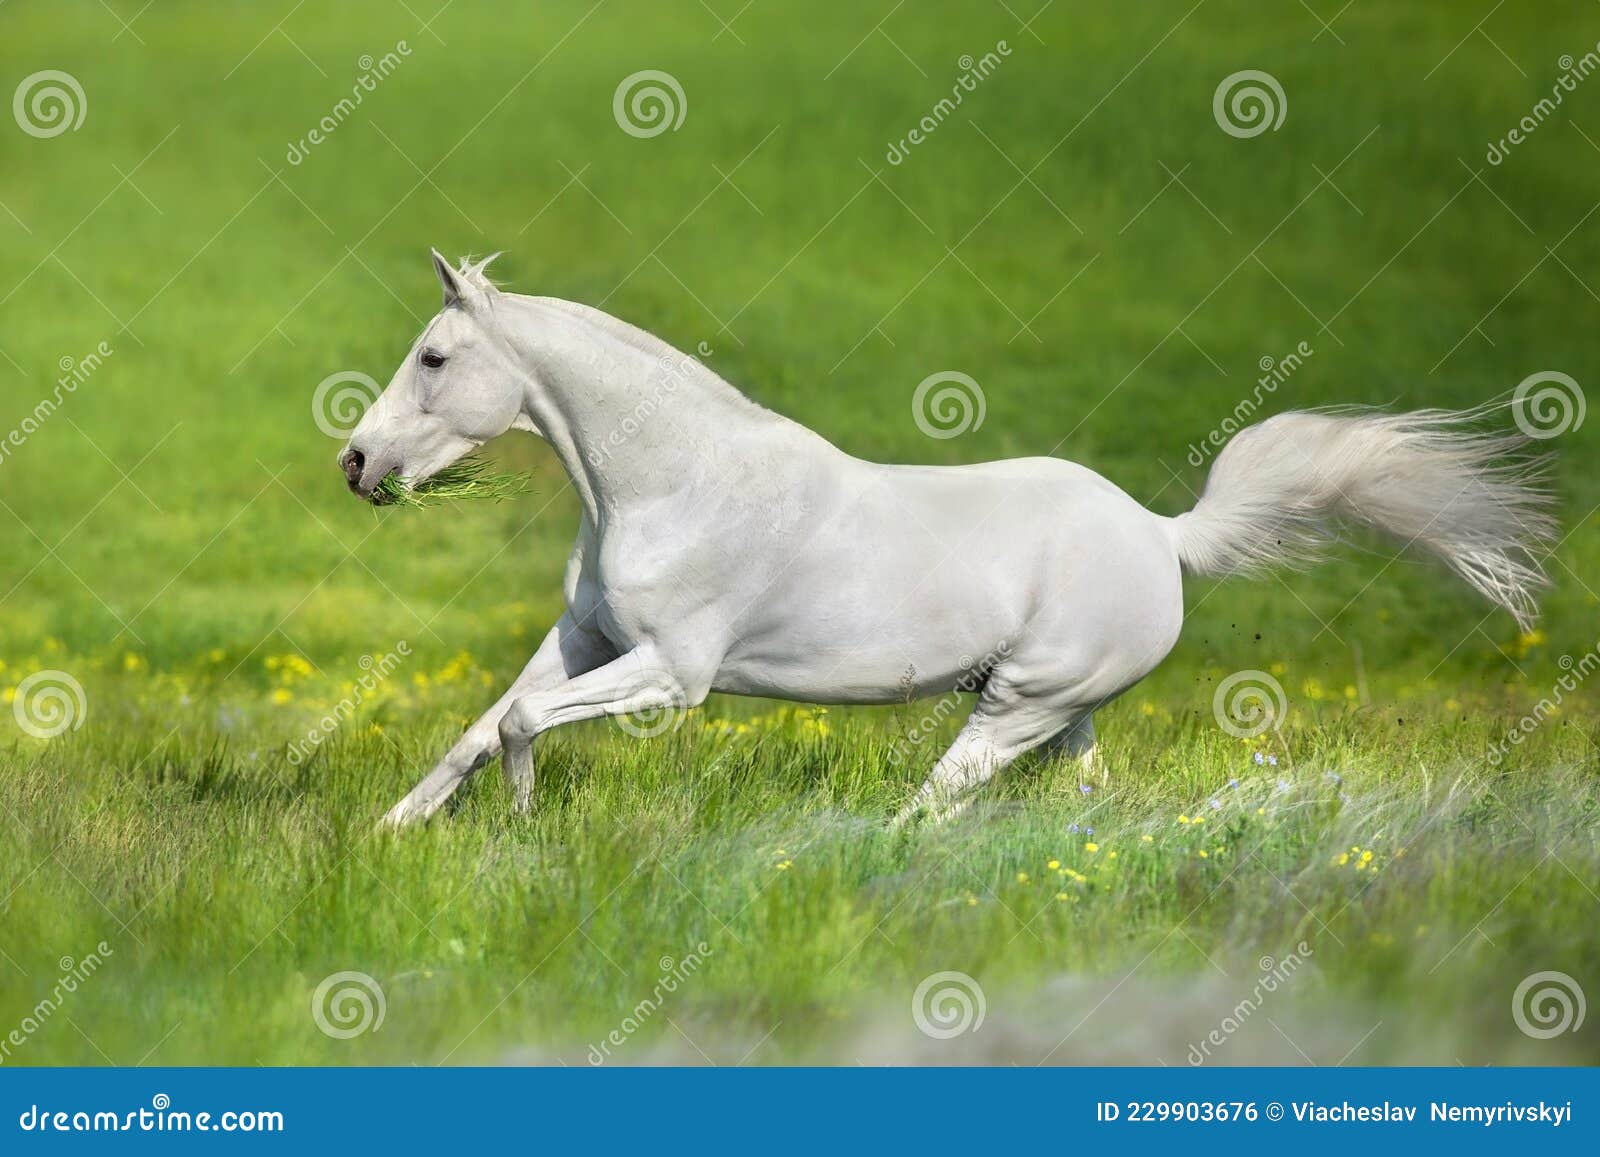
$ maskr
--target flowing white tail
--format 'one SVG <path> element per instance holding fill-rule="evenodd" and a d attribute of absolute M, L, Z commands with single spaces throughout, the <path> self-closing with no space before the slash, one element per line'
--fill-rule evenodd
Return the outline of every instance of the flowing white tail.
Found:
<path fill-rule="evenodd" d="M 1536 595 L 1547 583 L 1538 554 L 1557 534 L 1541 459 L 1516 456 L 1529 440 L 1517 435 L 1484 432 L 1478 425 L 1487 410 L 1467 411 L 1424 410 L 1400 415 L 1354 410 L 1283 413 L 1242 431 L 1220 452 L 1195 509 L 1172 520 L 1180 561 L 1191 574 L 1216 575 L 1259 572 L 1274 566 L 1314 561 L 1346 522 L 1362 523 L 1432 552 L 1485 597 L 1509 611 L 1526 630 L 1537 614 Z"/>

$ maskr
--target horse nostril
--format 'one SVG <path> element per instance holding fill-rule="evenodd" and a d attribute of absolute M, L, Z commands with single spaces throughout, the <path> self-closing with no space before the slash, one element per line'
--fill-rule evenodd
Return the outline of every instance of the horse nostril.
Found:
<path fill-rule="evenodd" d="M 361 451 L 352 448 L 345 453 L 341 463 L 347 482 L 353 486 L 359 482 L 364 471 L 365 459 Z"/>

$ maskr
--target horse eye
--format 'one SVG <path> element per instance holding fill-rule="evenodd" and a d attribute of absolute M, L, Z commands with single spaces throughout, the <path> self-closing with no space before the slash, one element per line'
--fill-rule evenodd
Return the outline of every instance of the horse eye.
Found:
<path fill-rule="evenodd" d="M 443 355 L 431 350 L 425 350 L 421 356 L 421 361 L 424 366 L 431 368 L 439 368 L 445 363 L 446 359 Z"/>

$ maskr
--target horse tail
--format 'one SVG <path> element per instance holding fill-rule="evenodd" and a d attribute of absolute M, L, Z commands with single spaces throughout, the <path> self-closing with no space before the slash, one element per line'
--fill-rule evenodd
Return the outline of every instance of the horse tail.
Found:
<path fill-rule="evenodd" d="M 1432 553 L 1491 602 L 1507 610 L 1526 631 L 1537 616 L 1536 594 L 1548 585 L 1539 552 L 1547 553 L 1558 530 L 1547 485 L 1549 456 L 1525 457 L 1528 438 L 1481 429 L 1487 407 L 1462 412 L 1433 409 L 1401 414 L 1356 409 L 1286 412 L 1244 429 L 1219 453 L 1195 509 L 1168 521 L 1178 556 L 1187 573 L 1208 576 L 1260 573 L 1278 565 L 1302 565 L 1318 560 L 1346 522 L 1365 525 Z"/>

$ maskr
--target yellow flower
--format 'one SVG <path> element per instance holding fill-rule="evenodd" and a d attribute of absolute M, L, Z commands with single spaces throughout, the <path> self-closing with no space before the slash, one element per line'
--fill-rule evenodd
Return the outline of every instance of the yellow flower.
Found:
<path fill-rule="evenodd" d="M 1118 854 L 1117 850 L 1113 850 L 1108 853 L 1108 859 L 1113 859 L 1117 858 Z"/>
<path fill-rule="evenodd" d="M 1181 824 L 1187 824 L 1191 822 L 1188 816 L 1181 813 L 1178 817 L 1178 822 Z"/>
<path fill-rule="evenodd" d="M 1025 884 L 1030 881 L 1029 875 L 1025 872 L 1018 872 L 1016 875 L 1017 882 Z"/>
<path fill-rule="evenodd" d="M 777 870 L 784 871 L 788 870 L 792 865 L 792 860 L 786 859 L 775 864 Z"/>
<path fill-rule="evenodd" d="M 1203 849 L 1198 852 L 1198 856 L 1201 858 L 1209 858 L 1209 853 Z"/>
<path fill-rule="evenodd" d="M 1148 843 L 1153 842 L 1153 836 L 1149 834 L 1143 834 L 1141 837 L 1142 842 Z"/>
<path fill-rule="evenodd" d="M 1099 844 L 1094 842 L 1089 842 L 1084 845 L 1086 851 L 1090 853 L 1095 853 L 1099 851 Z"/>
<path fill-rule="evenodd" d="M 1059 892 L 1055 894 L 1055 899 L 1058 901 L 1067 901 L 1071 899 L 1070 895 L 1065 892 Z"/>
<path fill-rule="evenodd" d="M 1047 868 L 1052 870 L 1059 869 L 1061 863 L 1056 859 L 1052 859 L 1047 862 Z"/>
<path fill-rule="evenodd" d="M 132 672 L 136 672 L 144 668 L 146 664 L 141 657 L 131 652 L 123 654 L 123 667 L 125 671 Z"/>
<path fill-rule="evenodd" d="M 285 688 L 279 688 L 274 690 L 271 696 L 271 701 L 277 705 L 284 705 L 292 701 L 294 694 Z"/>

